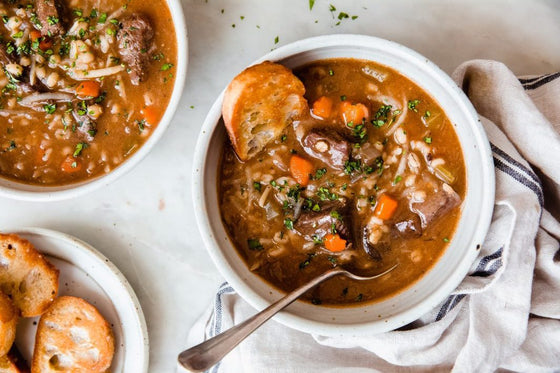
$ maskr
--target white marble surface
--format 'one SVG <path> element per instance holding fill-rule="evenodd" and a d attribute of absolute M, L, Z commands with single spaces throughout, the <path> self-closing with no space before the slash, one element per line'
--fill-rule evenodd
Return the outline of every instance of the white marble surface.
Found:
<path fill-rule="evenodd" d="M 560 2 L 553 0 L 527 1 L 463 1 L 435 1 L 373 0 L 369 1 L 317 0 L 311 12 L 307 0 L 274 1 L 270 0 L 183 0 L 189 33 L 189 67 L 185 92 L 172 124 L 155 149 L 131 172 L 109 186 L 80 198 L 54 203 L 32 203 L 0 199 L 0 228 L 31 226 L 50 228 L 74 235 L 92 244 L 112 260 L 129 279 L 140 299 L 147 319 L 151 341 L 150 372 L 172 372 L 175 368 L 176 355 L 183 347 L 190 326 L 208 305 L 216 288 L 222 280 L 205 251 L 193 216 L 190 185 L 192 156 L 199 128 L 214 99 L 232 77 L 248 64 L 273 48 L 305 37 L 334 33 L 360 33 L 391 39 L 415 49 L 450 73 L 463 60 L 478 58 L 496 59 L 505 63 L 517 74 L 538 74 L 560 70 Z M 359 16 L 356 20 L 344 19 L 338 27 L 329 10 L 329 3 L 336 7 L 335 18 L 340 11 Z"/>

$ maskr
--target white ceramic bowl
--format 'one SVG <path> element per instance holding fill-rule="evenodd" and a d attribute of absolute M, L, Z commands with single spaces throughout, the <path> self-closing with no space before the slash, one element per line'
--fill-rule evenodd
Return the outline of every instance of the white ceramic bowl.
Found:
<path fill-rule="evenodd" d="M 175 81 L 172 94 L 164 115 L 156 128 L 145 143 L 129 158 L 109 173 L 101 175 L 95 178 L 76 183 L 60 186 L 49 186 L 31 185 L 17 182 L 0 177 L 0 196 L 21 200 L 36 201 L 56 201 L 75 197 L 109 184 L 129 171 L 141 161 L 155 145 L 162 136 L 171 121 L 179 103 L 184 87 L 187 69 L 188 57 L 188 47 L 187 30 L 180 0 L 167 0 L 177 37 L 177 60 Z"/>
<path fill-rule="evenodd" d="M 427 312 L 447 297 L 463 279 L 476 256 L 490 223 L 494 199 L 494 172 L 489 143 L 474 108 L 459 87 L 441 70 L 426 58 L 403 46 L 386 40 L 361 35 L 331 35 L 302 40 L 270 52 L 255 63 L 271 59 L 292 68 L 320 59 L 340 57 L 348 57 L 372 60 L 396 69 L 430 93 L 442 107 L 454 125 L 461 143 L 466 166 L 468 184 L 460 221 L 452 241 L 442 257 L 426 275 L 408 289 L 385 301 L 356 307 L 342 308 L 331 308 L 297 302 L 275 317 L 276 320 L 290 327 L 306 332 L 323 335 L 348 335 L 384 332 L 398 328 L 411 322 Z M 203 125 L 195 153 L 193 187 L 196 216 L 206 247 L 221 273 L 244 299 L 257 309 L 262 309 L 283 295 L 250 271 L 230 242 L 220 216 L 216 184 L 218 175 L 218 163 L 226 136 L 225 129 L 220 120 L 223 92 L 212 107 Z"/>

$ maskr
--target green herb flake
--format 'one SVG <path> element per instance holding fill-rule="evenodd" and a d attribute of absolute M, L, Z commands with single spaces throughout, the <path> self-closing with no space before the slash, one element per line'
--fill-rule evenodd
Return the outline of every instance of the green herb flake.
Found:
<path fill-rule="evenodd" d="M 395 177 L 394 184 L 400 183 L 398 182 L 402 181 L 402 177 L 401 175 L 398 175 Z"/>
<path fill-rule="evenodd" d="M 74 153 L 73 152 L 73 157 L 77 157 L 81 154 L 83 150 L 87 148 L 88 144 L 83 142 L 81 142 L 76 145 Z"/>
<path fill-rule="evenodd" d="M 262 189 L 262 184 L 260 182 L 256 181 L 254 182 L 253 183 L 253 188 L 258 191 L 260 192 Z"/>
<path fill-rule="evenodd" d="M 316 171 L 314 177 L 315 180 L 319 180 L 320 179 L 326 174 L 327 170 L 326 168 L 321 168 Z"/>
<path fill-rule="evenodd" d="M 170 69 L 174 66 L 172 63 L 167 63 L 163 65 L 162 66 L 160 70 L 162 71 L 166 71 Z"/>
<path fill-rule="evenodd" d="M 53 114 L 56 110 L 56 104 L 46 104 L 42 106 L 44 110 L 47 114 Z"/>
<path fill-rule="evenodd" d="M 448 237 L 444 237 L 443 240 L 443 242 L 448 243 L 450 241 Z"/>
<path fill-rule="evenodd" d="M 427 144 L 431 144 L 432 142 L 432 137 L 424 137 L 424 142 Z"/>
<path fill-rule="evenodd" d="M 284 225 L 285 225 L 287 229 L 292 230 L 294 229 L 294 223 L 292 219 L 288 218 L 284 219 Z"/>
<path fill-rule="evenodd" d="M 279 40 L 279 36 L 276 36 L 274 40 L 274 44 L 278 44 Z"/>
<path fill-rule="evenodd" d="M 345 95 L 341 95 L 340 98 L 341 101 L 345 101 L 347 98 L 347 96 Z"/>
<path fill-rule="evenodd" d="M 420 100 L 416 99 L 412 100 L 409 100 L 408 103 L 408 109 L 414 111 L 414 112 L 418 112 L 418 108 L 417 107 L 420 102 Z"/>
<path fill-rule="evenodd" d="M 264 248 L 260 242 L 259 239 L 248 239 L 248 247 L 250 250 L 259 251 L 263 249 Z"/>
<path fill-rule="evenodd" d="M 315 4 L 315 0 L 309 0 L 309 10 L 312 10 Z"/>

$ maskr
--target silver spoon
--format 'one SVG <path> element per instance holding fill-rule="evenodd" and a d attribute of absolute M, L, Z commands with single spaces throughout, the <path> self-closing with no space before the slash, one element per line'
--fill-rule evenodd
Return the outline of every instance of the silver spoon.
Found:
<path fill-rule="evenodd" d="M 227 354 L 241 342 L 263 324 L 277 313 L 292 303 L 303 294 L 329 278 L 339 275 L 343 275 L 352 279 L 359 280 L 371 280 L 382 276 L 397 268 L 397 263 L 394 266 L 383 272 L 370 277 L 359 276 L 347 271 L 340 267 L 334 268 L 324 273 L 291 292 L 265 309 L 256 314 L 242 323 L 206 341 L 188 349 L 180 353 L 178 357 L 178 363 L 183 367 L 193 372 L 202 372 L 207 370 L 219 362 Z"/>

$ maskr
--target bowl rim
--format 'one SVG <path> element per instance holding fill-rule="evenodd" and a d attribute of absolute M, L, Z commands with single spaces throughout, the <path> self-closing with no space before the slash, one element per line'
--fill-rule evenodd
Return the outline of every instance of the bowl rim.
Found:
<path fill-rule="evenodd" d="M 443 82 L 465 112 L 471 118 L 470 123 L 481 160 L 482 174 L 486 191 L 481 197 L 482 202 L 474 234 L 469 243 L 476 245 L 482 243 L 490 225 L 494 205 L 495 191 L 495 177 L 489 141 L 476 111 L 465 94 L 448 75 L 426 57 L 411 49 L 395 42 L 371 36 L 352 34 L 332 34 L 302 39 L 273 50 L 250 64 L 249 66 L 268 60 L 280 61 L 300 53 L 326 47 L 349 47 L 358 48 L 370 45 L 383 46 L 407 55 L 410 63 L 421 62 Z M 198 226 L 207 250 L 222 276 L 229 282 L 242 298 L 259 311 L 272 303 L 262 297 L 248 285 L 241 275 L 233 270 L 224 254 L 211 226 L 204 201 L 205 192 L 204 173 L 206 166 L 206 158 L 214 131 L 220 123 L 221 111 L 224 89 L 220 94 L 209 111 L 201 129 L 197 142 L 193 162 L 193 174 L 192 189 L 195 214 Z M 327 336 L 358 335 L 393 330 L 417 319 L 432 309 L 453 292 L 467 274 L 472 263 L 478 254 L 478 250 L 468 250 L 465 243 L 465 253 L 452 274 L 446 278 L 442 285 L 421 301 L 402 312 L 394 314 L 384 319 L 384 325 L 380 326 L 380 320 L 373 320 L 348 324 L 333 324 L 312 320 L 286 312 L 279 313 L 274 318 L 281 323 L 299 331 Z M 273 285 L 267 284 L 269 288 L 274 289 Z"/>
<path fill-rule="evenodd" d="M 81 181 L 75 183 L 53 186 L 47 186 L 28 184 L 0 176 L 0 182 L 8 185 L 0 185 L 0 196 L 16 200 L 39 202 L 57 201 L 64 200 L 80 196 L 93 191 L 109 184 L 127 173 L 140 163 L 155 146 L 171 123 L 183 94 L 186 78 L 188 62 L 188 33 L 183 9 L 180 0 L 166 0 L 172 18 L 176 36 L 177 50 L 177 58 L 175 80 L 173 89 L 170 99 L 163 116 L 155 129 L 145 142 L 134 154 L 108 173 L 99 175 L 94 178 Z"/>

